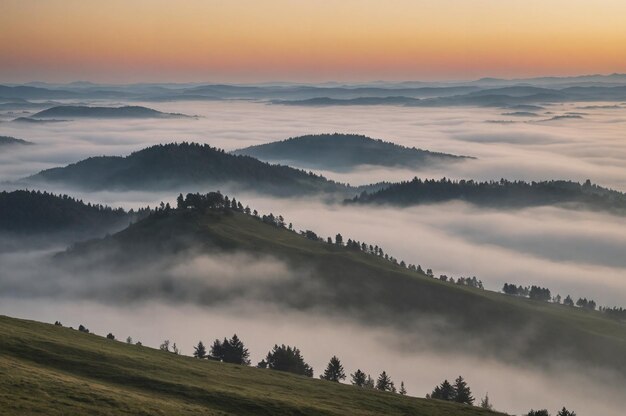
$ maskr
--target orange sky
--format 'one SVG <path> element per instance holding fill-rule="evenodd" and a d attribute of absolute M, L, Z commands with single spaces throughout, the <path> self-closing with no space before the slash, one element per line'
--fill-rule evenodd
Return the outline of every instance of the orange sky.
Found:
<path fill-rule="evenodd" d="M 252 82 L 261 81 L 325 81 L 469 79 L 485 76 L 516 77 L 626 72 L 626 0 L 181 0 L 175 1 L 153 0 L 0 0 L 0 82 L 89 80 L 102 82 L 187 81 Z"/>

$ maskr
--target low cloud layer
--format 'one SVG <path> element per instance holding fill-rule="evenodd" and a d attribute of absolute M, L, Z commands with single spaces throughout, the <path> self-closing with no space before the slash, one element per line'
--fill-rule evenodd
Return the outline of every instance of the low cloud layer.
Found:
<path fill-rule="evenodd" d="M 190 253 L 183 259 L 145 265 L 139 273 L 114 274 L 100 269 L 86 275 L 67 273 L 49 266 L 49 255 L 61 247 L 38 244 L 39 251 L 17 250 L 0 254 L 0 313 L 48 321 L 60 320 L 75 327 L 81 322 L 102 335 L 112 330 L 120 338 L 130 335 L 154 347 L 166 337 L 176 341 L 188 355 L 199 338 L 206 342 L 237 332 L 249 345 L 257 362 L 275 342 L 297 344 L 318 373 L 330 356 L 337 353 L 350 371 L 360 367 L 373 375 L 386 369 L 397 383 L 404 379 L 410 394 L 423 396 L 437 383 L 463 373 L 479 396 L 487 391 L 498 409 L 519 413 L 545 406 L 553 412 L 564 404 L 582 414 L 622 415 L 622 397 L 606 374 L 582 373 L 563 362 L 562 372 L 544 373 L 495 362 L 486 357 L 444 354 L 431 348 L 411 349 L 389 328 L 387 332 L 338 317 L 303 316 L 291 310 L 277 309 L 271 300 L 272 285 L 290 284 L 308 270 L 293 270 L 274 258 L 235 254 Z M 322 172 L 330 178 L 357 185 L 386 180 L 406 180 L 414 176 L 487 179 L 587 179 L 626 192 L 626 143 L 623 138 L 626 109 L 587 108 L 584 122 L 564 119 L 548 123 L 492 124 L 483 121 L 503 119 L 500 109 L 470 108 L 336 107 L 309 108 L 278 106 L 250 102 L 150 103 L 160 111 L 201 115 L 198 120 L 90 120 L 30 125 L 0 122 L 0 134 L 32 141 L 38 145 L 0 150 L 0 182 L 17 179 L 47 168 L 67 164 L 95 155 L 124 155 L 153 144 L 174 141 L 199 141 L 230 150 L 304 134 L 336 132 L 356 133 L 434 151 L 474 156 L 479 159 L 421 170 L 364 167 L 347 173 Z M 549 287 L 554 294 L 593 298 L 600 304 L 626 306 L 626 227 L 622 217 L 550 207 L 498 211 L 457 203 L 404 208 L 327 205 L 313 199 L 275 199 L 248 193 L 234 196 L 260 211 L 281 214 L 298 229 L 310 229 L 325 237 L 339 234 L 378 245 L 396 257 L 453 277 L 477 275 L 488 289 L 499 290 L 505 282 Z M 114 192 L 82 193 L 56 188 L 88 201 L 133 208 L 165 201 L 173 204 L 176 194 L 145 192 Z M 546 118 L 575 110 L 577 103 L 550 106 Z M 168 277 L 151 286 L 155 274 L 165 272 Z M 206 302 L 210 293 L 221 302 Z M 390 337 L 401 341 L 389 346 Z"/>

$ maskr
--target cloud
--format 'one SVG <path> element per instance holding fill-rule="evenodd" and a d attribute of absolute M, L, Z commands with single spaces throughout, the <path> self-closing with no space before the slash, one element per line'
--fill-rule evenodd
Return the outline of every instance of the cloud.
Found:
<path fill-rule="evenodd" d="M 112 331 L 119 337 L 130 335 L 154 346 L 167 337 L 177 341 L 188 354 L 197 340 L 228 336 L 235 330 L 249 343 L 256 361 L 276 342 L 296 343 L 318 371 L 335 352 L 350 370 L 360 367 L 374 375 L 385 368 L 397 382 L 404 380 L 410 393 L 422 396 L 441 380 L 463 374 L 479 396 L 488 391 L 497 408 L 521 413 L 532 408 L 570 406 L 581 414 L 622 415 L 620 397 L 608 375 L 585 368 L 586 375 L 564 362 L 561 371 L 543 373 L 473 355 L 445 353 L 431 348 L 416 348 L 396 331 L 357 323 L 344 316 L 323 317 L 316 311 L 308 316 L 277 306 L 272 289 L 277 285 L 297 285 L 311 271 L 294 269 L 277 259 L 243 254 L 192 253 L 147 264 L 123 274 L 104 269 L 79 274 L 65 273 L 48 262 L 51 253 L 61 248 L 53 242 L 39 245 L 40 250 L 0 252 L 0 313 L 50 321 L 58 319 L 73 325 L 86 324 L 100 334 Z M 13 180 L 46 168 L 72 163 L 93 155 L 124 155 L 156 143 L 185 140 L 203 142 L 229 150 L 304 134 L 336 132 L 356 133 L 434 151 L 476 156 L 476 160 L 423 169 L 388 169 L 366 166 L 347 173 L 323 172 L 327 177 L 356 185 L 386 180 L 404 180 L 412 177 L 539 180 L 554 179 L 590 180 L 626 192 L 626 143 L 623 139 L 623 109 L 588 108 L 584 122 L 485 124 L 484 120 L 498 117 L 500 109 L 478 108 L 345 107 L 304 108 L 266 105 L 252 102 L 179 102 L 148 105 L 160 111 L 203 115 L 197 120 L 89 120 L 31 125 L 0 123 L 0 134 L 35 141 L 37 145 L 0 152 L 0 180 Z M 377 244 L 396 257 L 433 269 L 438 274 L 479 277 L 489 289 L 499 290 L 505 282 L 546 286 L 558 294 L 592 298 L 602 305 L 626 305 L 626 236 L 626 226 L 620 217 L 551 207 L 516 210 L 486 210 L 459 203 L 404 208 L 327 205 L 313 199 L 279 199 L 248 193 L 234 196 L 261 212 L 281 213 L 298 229 L 310 229 L 325 237 L 341 232 L 344 236 Z M 176 195 L 158 192 L 71 192 L 86 201 L 134 208 L 164 201 L 173 203 Z M 549 107 L 557 115 L 577 107 L 575 103 Z M 387 341 L 394 336 L 399 342 L 390 349 Z M 323 290 L 306 286 L 300 290 Z"/>

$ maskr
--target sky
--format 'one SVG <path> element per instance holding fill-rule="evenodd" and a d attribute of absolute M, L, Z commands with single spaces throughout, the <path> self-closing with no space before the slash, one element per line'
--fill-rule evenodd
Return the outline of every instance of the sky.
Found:
<path fill-rule="evenodd" d="M 76 0 L 1 0 L 0 12 L 0 82 L 25 82 L 30 81 L 69 82 L 79 80 L 116 83 L 139 82 L 235 82 L 293 81 L 302 82 L 393 80 L 452 80 L 485 77 L 521 77 L 626 72 L 626 24 L 626 3 L 622 0 L 471 0 L 193 0 L 175 1 L 153 0 L 110 0 L 103 2 Z"/>

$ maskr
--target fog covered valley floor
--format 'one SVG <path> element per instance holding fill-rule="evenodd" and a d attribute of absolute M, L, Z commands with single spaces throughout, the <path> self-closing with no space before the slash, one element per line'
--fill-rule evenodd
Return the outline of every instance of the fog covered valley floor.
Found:
<path fill-rule="evenodd" d="M 350 373 L 360 368 L 375 377 L 385 370 L 398 385 L 403 380 L 410 396 L 423 397 L 445 378 L 451 381 L 460 374 L 468 381 L 478 402 L 487 392 L 497 410 L 522 415 L 530 409 L 548 408 L 553 415 L 564 405 L 581 414 L 621 415 L 623 410 L 624 322 L 593 311 L 500 294 L 505 283 L 549 288 L 553 296 L 593 299 L 601 307 L 626 305 L 625 263 L 626 231 L 621 213 L 575 205 L 485 206 L 455 199 L 408 206 L 344 204 L 342 200 L 358 195 L 349 188 L 319 196 L 316 184 L 300 195 L 275 194 L 260 186 L 242 187 L 226 179 L 217 186 L 196 181 L 157 189 L 140 185 L 155 178 L 135 170 L 123 179 L 133 179 L 134 187 L 82 188 L 57 181 L 27 187 L 73 196 L 88 203 L 135 209 L 133 215 L 60 208 L 71 217 L 57 229 L 25 235 L 4 228 L 1 235 L 0 314 L 77 327 L 82 324 L 101 336 L 112 333 L 122 342 L 129 336 L 155 349 L 166 339 L 176 342 L 183 355 L 191 355 L 199 340 L 209 343 L 237 332 L 250 350 L 255 365 L 275 343 L 298 346 L 319 377 L 331 356 L 337 355 Z M 566 118 L 543 122 L 493 123 L 509 110 L 468 107 L 415 108 L 383 106 L 302 107 L 239 101 L 209 102 L 140 102 L 163 113 L 199 115 L 195 118 L 121 119 L 77 119 L 56 123 L 14 123 L 8 114 L 0 126 L 0 134 L 33 143 L 3 145 L 0 156 L 4 190 L 23 189 L 19 181 L 46 169 L 66 166 L 94 156 L 125 156 L 153 145 L 183 141 L 205 143 L 229 151 L 312 133 L 355 133 L 429 151 L 473 158 L 443 165 L 389 166 L 357 165 L 339 169 L 293 165 L 342 184 L 357 186 L 422 178 L 543 181 L 552 179 L 592 183 L 621 192 L 626 191 L 624 164 L 626 145 L 621 138 L 625 110 L 606 103 L 563 103 L 544 106 L 556 115 L 584 111 L 583 119 Z M 168 203 L 174 211 L 178 193 L 212 192 L 218 189 L 262 214 L 282 215 L 296 232 L 261 227 L 246 214 L 181 219 L 177 214 L 147 218 L 138 209 Z M 380 247 L 399 262 L 433 270 L 436 279 L 419 275 L 388 262 L 374 263 L 369 254 L 335 251 L 325 238 L 337 235 Z M 441 282 L 439 276 L 479 278 L 485 291 Z M 325 240 L 318 245 L 298 233 L 309 230 Z M 45 203 L 37 209 L 50 210 L 55 204 Z M 78 218 L 76 231 L 67 225 Z M 34 209 L 34 217 L 48 218 Z"/>

